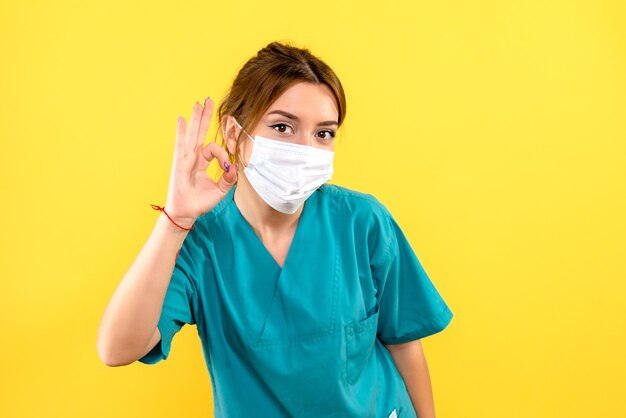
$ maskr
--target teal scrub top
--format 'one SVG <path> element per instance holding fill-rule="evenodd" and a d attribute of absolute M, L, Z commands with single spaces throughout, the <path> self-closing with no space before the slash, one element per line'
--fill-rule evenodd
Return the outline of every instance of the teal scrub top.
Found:
<path fill-rule="evenodd" d="M 441 331 L 450 323 L 453 314 L 428 277 L 402 231 L 388 210 L 374 196 L 325 183 L 306 200 L 282 270 L 232 200 L 236 186 L 209 212 L 198 218 L 180 249 L 167 291 L 158 325 L 163 339 L 139 361 L 146 364 L 153 364 L 168 358 L 173 337 L 186 324 L 196 324 L 213 389 L 215 417 L 390 417 L 417 417 L 406 388 L 389 352 L 383 344 L 395 344 L 423 338 Z"/>

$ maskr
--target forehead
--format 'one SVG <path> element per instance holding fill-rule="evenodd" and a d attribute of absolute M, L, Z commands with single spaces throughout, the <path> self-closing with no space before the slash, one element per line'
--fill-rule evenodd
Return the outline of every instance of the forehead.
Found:
<path fill-rule="evenodd" d="M 338 111 L 334 96 L 330 88 L 324 84 L 318 84 L 306 82 L 300 82 L 291 86 L 280 95 L 270 106 L 265 113 L 265 115 L 274 110 L 283 110 L 293 114 L 303 119 L 308 119 L 316 121 L 338 120 Z"/>

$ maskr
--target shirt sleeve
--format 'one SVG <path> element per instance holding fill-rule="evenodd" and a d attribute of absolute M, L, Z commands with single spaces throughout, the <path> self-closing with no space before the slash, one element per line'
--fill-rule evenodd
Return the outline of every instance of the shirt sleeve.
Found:
<path fill-rule="evenodd" d="M 173 337 L 185 324 L 196 324 L 197 291 L 193 281 L 193 270 L 194 265 L 188 247 L 189 239 L 185 239 L 177 257 L 175 265 L 166 293 L 160 318 L 157 325 L 161 335 L 161 340 L 147 353 L 137 361 L 146 364 L 154 364 L 168 358 Z"/>
<path fill-rule="evenodd" d="M 373 276 L 378 283 L 379 318 L 378 323 L 378 338 L 385 344 L 396 344 L 424 338 L 441 331 L 450 323 L 453 314 L 435 287 L 419 261 L 402 230 L 391 215 L 387 212 L 386 221 L 382 227 L 378 237 L 382 249 L 379 261 L 372 265 Z"/>

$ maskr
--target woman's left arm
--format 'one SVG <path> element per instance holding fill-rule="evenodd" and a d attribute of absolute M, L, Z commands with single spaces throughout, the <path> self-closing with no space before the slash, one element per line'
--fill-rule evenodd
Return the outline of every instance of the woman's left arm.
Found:
<path fill-rule="evenodd" d="M 435 418 L 435 413 L 432 389 L 429 372 L 425 356 L 422 347 L 420 339 L 404 343 L 384 345 L 390 353 L 399 372 L 403 379 L 414 408 L 419 418 Z"/>

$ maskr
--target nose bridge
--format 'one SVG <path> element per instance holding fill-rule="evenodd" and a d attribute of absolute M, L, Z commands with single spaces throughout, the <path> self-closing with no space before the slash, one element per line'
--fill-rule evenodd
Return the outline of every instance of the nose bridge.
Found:
<path fill-rule="evenodd" d="M 311 139 L 306 129 L 300 129 L 298 133 L 296 137 L 297 137 L 295 143 L 305 145 L 312 145 Z"/>

